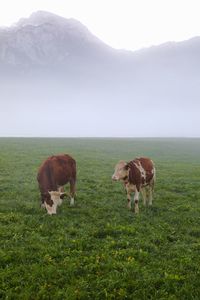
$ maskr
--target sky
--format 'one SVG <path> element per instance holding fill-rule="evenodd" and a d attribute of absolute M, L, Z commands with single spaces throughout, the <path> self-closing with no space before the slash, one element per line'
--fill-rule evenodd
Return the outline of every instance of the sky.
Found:
<path fill-rule="evenodd" d="M 67 18 L 75 18 L 84 24 L 94 34 L 103 41 L 114 48 L 121 49 L 135 50 L 163 43 L 169 41 L 180 41 L 188 39 L 195 36 L 200 36 L 199 0 L 19 0 L 15 1 L 11 0 L 0 0 L 0 26 L 9 26 L 23 17 L 27 17 L 33 12 L 39 10 L 43 10 L 51 12 Z"/>

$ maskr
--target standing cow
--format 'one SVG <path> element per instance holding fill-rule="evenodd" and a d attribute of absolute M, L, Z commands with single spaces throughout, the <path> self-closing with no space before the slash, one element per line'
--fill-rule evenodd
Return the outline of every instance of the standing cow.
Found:
<path fill-rule="evenodd" d="M 62 204 L 62 200 L 65 194 L 63 186 L 69 182 L 70 186 L 70 205 L 73 206 L 74 204 L 75 189 L 76 181 L 76 161 L 70 156 L 66 154 L 60 155 L 52 156 L 48 158 L 42 164 L 39 169 L 37 177 L 38 182 L 41 195 L 41 203 L 43 207 L 46 207 L 48 214 L 56 214 L 57 206 Z"/>
<path fill-rule="evenodd" d="M 125 161 L 121 161 L 116 165 L 114 173 L 111 180 L 118 181 L 123 181 L 127 193 L 128 207 L 131 210 L 131 193 L 134 192 L 134 209 L 135 213 L 139 213 L 139 208 L 138 203 L 140 190 L 143 197 L 143 201 L 144 205 L 149 204 L 147 205 L 152 205 L 153 192 L 155 180 L 155 169 L 154 164 L 152 160 L 148 158 L 140 157 L 142 158 L 137 158 L 127 163 Z"/>

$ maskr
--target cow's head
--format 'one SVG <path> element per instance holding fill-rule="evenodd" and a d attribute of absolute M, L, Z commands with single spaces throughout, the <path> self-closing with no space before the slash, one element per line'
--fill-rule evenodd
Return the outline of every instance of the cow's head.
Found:
<path fill-rule="evenodd" d="M 128 177 L 129 172 L 129 168 L 126 162 L 124 161 L 120 161 L 120 163 L 119 161 L 115 167 L 115 170 L 113 175 L 112 176 L 112 180 L 117 181 L 122 180 L 126 180 Z"/>
<path fill-rule="evenodd" d="M 56 214 L 57 206 L 61 205 L 62 203 L 62 201 L 63 197 L 67 194 L 62 192 L 56 191 L 50 191 L 49 190 L 48 195 L 45 200 L 44 203 L 47 210 L 47 213 L 51 215 L 54 214 Z"/>

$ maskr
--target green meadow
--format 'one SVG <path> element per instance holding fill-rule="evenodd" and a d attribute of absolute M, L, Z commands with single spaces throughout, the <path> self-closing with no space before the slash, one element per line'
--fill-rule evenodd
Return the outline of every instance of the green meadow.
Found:
<path fill-rule="evenodd" d="M 17 138 L 0 138 L 0 218 L 1 222 L 0 233 L 0 299 L 55 299 L 66 300 L 77 299 L 139 299 L 182 299 L 200 299 L 200 139 L 111 139 Z M 77 194 L 74 207 L 69 207 L 69 198 L 58 209 L 57 215 L 49 216 L 44 209 L 40 208 L 40 196 L 36 179 L 38 167 L 49 155 L 67 153 L 76 158 L 78 175 L 77 182 Z M 126 208 L 126 195 L 122 185 L 111 180 L 115 164 L 122 159 L 128 161 L 138 156 L 147 156 L 153 159 L 156 165 L 157 175 L 153 205 L 151 208 L 143 207 L 142 198 L 139 202 L 140 214 L 136 215 Z"/>

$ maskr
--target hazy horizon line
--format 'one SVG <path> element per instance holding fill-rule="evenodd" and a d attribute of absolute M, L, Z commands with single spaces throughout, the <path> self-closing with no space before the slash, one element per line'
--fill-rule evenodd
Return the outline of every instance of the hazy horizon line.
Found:
<path fill-rule="evenodd" d="M 12 138 L 33 139 L 49 139 L 47 138 L 54 139 L 200 139 L 200 136 L 148 136 L 150 137 L 146 136 L 0 136 L 0 139 L 5 138 Z"/>

